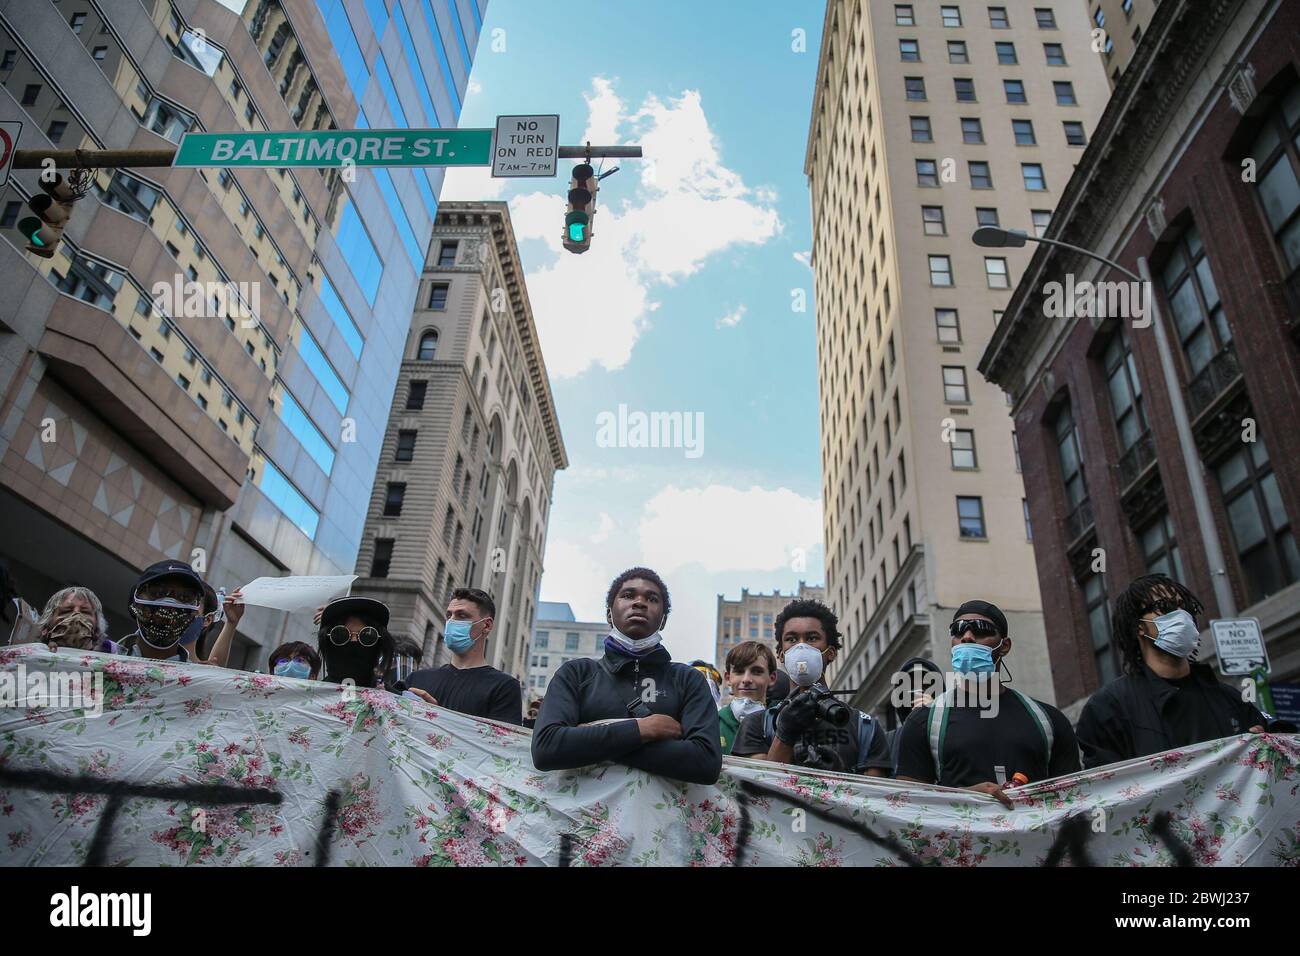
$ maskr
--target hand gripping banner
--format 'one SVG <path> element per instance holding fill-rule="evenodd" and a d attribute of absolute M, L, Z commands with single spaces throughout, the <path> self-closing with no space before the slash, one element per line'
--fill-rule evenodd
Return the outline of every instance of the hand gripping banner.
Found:
<path fill-rule="evenodd" d="M 975 793 L 728 758 L 717 786 L 687 785 L 615 764 L 541 774 L 530 763 L 530 731 L 458 714 L 391 694 L 203 666 L 164 663 L 32 645 L 0 650 L 0 865 L 555 865 L 1056 866 L 1300 866 L 1300 736 L 1245 734 L 1015 789 L 1015 810 Z"/>

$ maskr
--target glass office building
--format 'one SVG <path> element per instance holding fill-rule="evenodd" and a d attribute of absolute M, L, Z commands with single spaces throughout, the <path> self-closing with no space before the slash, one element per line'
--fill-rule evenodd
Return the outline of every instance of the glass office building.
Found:
<path fill-rule="evenodd" d="M 99 171 L 54 258 L 28 254 L 16 227 L 38 186 L 34 171 L 16 172 L 0 199 L 0 272 L 15 294 L 0 316 L 0 497 L 16 531 L 0 549 L 30 603 L 75 580 L 100 590 L 113 623 L 126 630 L 125 593 L 140 568 L 168 556 L 202 564 L 209 583 L 231 589 L 260 575 L 350 573 L 355 566 L 365 515 L 442 181 L 439 169 L 289 169 L 141 169 Z M 204 0 L 182 4 L 153 0 L 103 7 L 88 0 L 33 0 L 0 7 L 0 118 L 22 121 L 22 147 L 155 148 L 177 143 L 185 131 L 456 127 L 488 0 Z M 266 646 L 311 635 L 311 622 L 250 608 L 231 665 L 256 663 Z"/>

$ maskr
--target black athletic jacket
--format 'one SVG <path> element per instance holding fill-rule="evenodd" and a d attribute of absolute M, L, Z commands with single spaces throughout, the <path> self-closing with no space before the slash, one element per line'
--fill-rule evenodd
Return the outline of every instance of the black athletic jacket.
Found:
<path fill-rule="evenodd" d="M 1176 745 L 1171 738 L 1164 708 L 1178 690 L 1143 664 L 1140 673 L 1126 675 L 1113 680 L 1095 692 L 1085 705 L 1078 721 L 1077 736 L 1086 769 L 1173 749 Z M 1217 680 L 1211 668 L 1206 664 L 1191 662 L 1191 674 L 1204 689 L 1222 738 L 1244 733 L 1253 726 L 1266 724 L 1266 720 L 1257 708 L 1241 699 L 1240 691 Z"/>
<path fill-rule="evenodd" d="M 704 676 L 689 665 L 673 662 L 665 649 L 659 647 L 640 659 L 607 650 L 602 660 L 574 659 L 565 662 L 548 684 L 532 738 L 532 756 L 536 768 L 544 771 L 581 767 L 608 760 L 690 783 L 714 784 L 720 775 L 722 758 L 717 708 Z M 670 715 L 682 725 L 683 739 L 642 743 L 639 729 L 626 706 L 632 700 L 644 701 L 649 713 Z M 614 722 L 590 726 L 580 726 L 612 718 Z"/>

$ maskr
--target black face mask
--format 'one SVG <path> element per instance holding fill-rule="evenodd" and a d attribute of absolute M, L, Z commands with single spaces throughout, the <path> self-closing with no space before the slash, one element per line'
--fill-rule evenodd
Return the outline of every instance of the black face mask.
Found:
<path fill-rule="evenodd" d="M 378 646 L 367 648 L 354 641 L 340 647 L 327 643 L 320 649 L 326 664 L 326 681 L 340 683 L 349 678 L 358 686 L 369 687 L 374 686 L 375 676 L 374 672 L 380 657 L 380 652 Z"/>

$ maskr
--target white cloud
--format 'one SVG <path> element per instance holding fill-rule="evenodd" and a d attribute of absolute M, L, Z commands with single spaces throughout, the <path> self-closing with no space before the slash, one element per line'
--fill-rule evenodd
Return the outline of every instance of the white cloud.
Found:
<path fill-rule="evenodd" d="M 599 516 L 599 526 L 596 532 L 592 534 L 590 541 L 598 544 L 607 541 L 615 527 L 615 523 L 608 513 L 602 512 Z"/>
<path fill-rule="evenodd" d="M 608 584 L 619 571 L 609 571 L 606 563 L 598 560 L 572 540 L 562 540 L 554 535 L 553 528 L 547 541 L 543 575 L 541 600 L 564 602 L 570 603 L 579 621 L 600 621 L 604 619 L 603 597 Z"/>
<path fill-rule="evenodd" d="M 614 91 L 613 82 L 603 77 L 595 77 L 592 82 L 592 92 L 584 94 L 589 113 L 588 125 L 578 143 L 590 142 L 594 145 L 619 145 L 618 128 L 624 120 L 624 104 Z"/>
<path fill-rule="evenodd" d="M 502 178 L 492 178 L 490 167 L 448 167 L 445 172 L 444 182 L 439 195 L 439 201 L 477 201 L 496 200 L 502 198 L 504 189 L 509 180 Z"/>
<path fill-rule="evenodd" d="M 553 192 L 536 192 L 511 199 L 511 213 L 517 239 L 542 239 L 554 252 L 554 260 L 527 273 L 527 285 L 549 373 L 556 378 L 577 376 L 595 364 L 611 370 L 625 366 L 658 304 L 651 291 L 656 284 L 670 285 L 698 271 L 710 257 L 741 243 L 761 244 L 781 232 L 773 191 L 758 193 L 748 188 L 738 174 L 724 166 L 698 92 L 692 90 L 666 102 L 651 94 L 631 117 L 609 79 L 596 77 L 586 98 L 590 117 L 584 138 L 600 144 L 641 143 L 648 159 L 626 161 L 618 178 L 606 180 L 598 197 L 590 251 L 576 256 L 562 249 L 560 238 L 565 200 L 563 181 Z M 461 179 L 455 186 L 458 199 L 469 182 Z"/>
<path fill-rule="evenodd" d="M 468 80 L 467 89 L 467 98 L 470 96 L 479 94 L 482 92 L 483 88 L 481 84 L 472 78 Z"/>
<path fill-rule="evenodd" d="M 770 570 L 790 566 L 796 556 L 809 554 L 820 542 L 822 532 L 820 503 L 788 489 L 767 490 L 755 485 L 746 490 L 716 484 L 697 489 L 682 489 L 669 484 L 646 503 L 639 527 L 641 550 L 648 565 L 662 571 L 696 565 L 708 572 L 735 570 Z"/>
<path fill-rule="evenodd" d="M 793 253 L 793 257 L 796 261 L 809 268 L 811 268 L 811 251 L 799 251 Z"/>
<path fill-rule="evenodd" d="M 716 328 L 733 327 L 739 324 L 747 310 L 746 306 L 742 304 L 731 312 L 725 315 L 717 321 Z"/>

